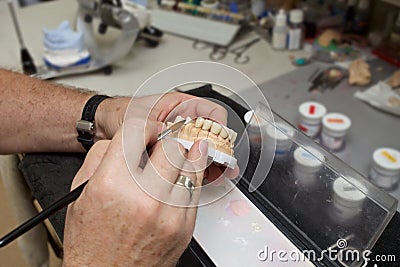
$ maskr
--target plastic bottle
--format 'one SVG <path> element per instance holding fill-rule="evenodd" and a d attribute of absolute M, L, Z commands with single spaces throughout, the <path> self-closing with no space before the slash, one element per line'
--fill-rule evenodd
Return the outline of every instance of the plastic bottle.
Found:
<path fill-rule="evenodd" d="M 290 50 L 297 50 L 302 49 L 304 40 L 305 27 L 303 24 L 303 11 L 300 9 L 295 9 L 290 12 L 290 24 L 288 32 L 287 48 Z"/>
<path fill-rule="evenodd" d="M 355 14 L 353 26 L 353 31 L 358 34 L 366 34 L 368 30 L 369 12 L 369 10 L 370 0 L 359 0 L 359 2 L 355 11 Z"/>
<path fill-rule="evenodd" d="M 251 3 L 251 10 L 253 14 L 257 17 L 261 16 L 265 11 L 266 9 L 266 2 L 263 0 L 252 0 Z"/>
<path fill-rule="evenodd" d="M 347 11 L 346 9 L 345 18 L 345 27 L 344 31 L 347 32 L 351 32 L 353 27 L 355 15 L 355 6 L 357 2 L 357 0 L 348 0 Z"/>
<path fill-rule="evenodd" d="M 272 46 L 274 49 L 281 50 L 285 49 L 286 45 L 287 34 L 288 30 L 287 25 L 287 17 L 285 11 L 282 9 L 280 9 L 278 14 L 276 16 L 275 24 L 273 30 Z"/>

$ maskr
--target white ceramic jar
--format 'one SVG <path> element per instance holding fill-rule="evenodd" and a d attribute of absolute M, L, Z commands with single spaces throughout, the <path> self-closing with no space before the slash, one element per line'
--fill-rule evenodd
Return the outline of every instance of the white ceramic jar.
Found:
<path fill-rule="evenodd" d="M 301 104 L 298 109 L 300 116 L 298 128 L 308 136 L 312 138 L 316 137 L 319 133 L 321 128 L 321 120 L 327 111 L 325 107 L 321 104 L 317 102 L 312 101 L 308 101 Z"/>
<path fill-rule="evenodd" d="M 352 179 L 352 183 L 349 182 L 342 177 L 339 177 L 334 181 L 333 186 L 333 213 L 336 219 L 342 222 L 350 221 L 359 215 L 362 210 L 362 205 L 367 196 L 359 189 L 363 189 L 366 191 L 365 187 L 359 182 Z"/>
<path fill-rule="evenodd" d="M 276 122 L 275 126 L 271 124 L 267 126 L 266 130 L 267 136 L 267 142 L 266 142 L 268 146 L 272 146 L 274 144 L 273 140 L 276 139 L 275 156 L 276 158 L 283 157 L 287 155 L 291 149 L 291 148 L 293 144 L 292 137 L 293 139 L 295 133 L 293 129 L 280 122 Z"/>
<path fill-rule="evenodd" d="M 303 147 L 298 147 L 294 152 L 294 160 L 293 173 L 299 184 L 305 187 L 312 187 L 316 182 L 316 173 L 321 169 L 322 163 L 326 158 L 317 150 L 313 148 L 309 147 L 301 148 Z"/>
<path fill-rule="evenodd" d="M 339 150 L 344 147 L 345 141 L 345 137 L 347 133 L 351 126 L 351 122 L 350 118 L 343 114 L 339 113 L 328 113 L 323 117 L 322 121 L 321 144 L 330 150 L 334 152 Z"/>
<path fill-rule="evenodd" d="M 369 173 L 369 179 L 375 184 L 380 187 L 384 189 L 391 189 L 397 185 L 399 181 L 400 175 L 400 152 L 392 148 L 379 148 L 374 151 L 373 156 L 373 162 L 372 167 Z"/>

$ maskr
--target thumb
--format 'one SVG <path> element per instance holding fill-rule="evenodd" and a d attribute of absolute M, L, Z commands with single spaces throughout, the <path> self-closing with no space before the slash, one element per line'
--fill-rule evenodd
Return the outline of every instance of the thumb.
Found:
<path fill-rule="evenodd" d="M 187 160 L 183 167 L 183 171 L 192 173 L 191 177 L 195 176 L 195 180 L 192 181 L 195 182 L 195 186 L 198 187 L 202 185 L 203 180 L 204 176 L 204 172 L 207 166 L 208 150 L 208 142 L 205 140 L 201 140 L 195 142 L 190 149 L 187 155 Z"/>

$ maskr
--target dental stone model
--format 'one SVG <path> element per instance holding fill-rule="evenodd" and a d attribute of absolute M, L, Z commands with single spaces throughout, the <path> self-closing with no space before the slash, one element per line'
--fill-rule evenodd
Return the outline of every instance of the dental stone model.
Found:
<path fill-rule="evenodd" d="M 370 83 L 371 81 L 371 75 L 370 68 L 369 64 L 362 59 L 356 59 L 350 64 L 349 69 L 349 80 L 348 80 L 350 85 L 357 85 L 364 86 Z"/>
<path fill-rule="evenodd" d="M 213 161 L 227 166 L 233 169 L 236 165 L 236 160 L 233 155 L 233 151 L 234 143 L 237 137 L 237 133 L 230 129 L 216 122 L 200 117 L 192 120 L 190 117 L 186 118 L 187 123 L 178 131 L 170 135 L 170 137 L 175 139 L 187 149 L 190 149 L 194 142 L 201 140 L 207 140 L 209 144 L 208 156 L 213 159 Z M 174 122 L 185 120 L 182 116 L 177 116 Z M 170 122 L 167 122 L 167 127 L 170 127 L 174 123 Z"/>
<path fill-rule="evenodd" d="M 400 87 L 400 69 L 396 71 L 395 71 L 388 81 L 389 82 L 387 82 L 389 86 L 390 86 L 394 89 L 395 88 Z"/>
<path fill-rule="evenodd" d="M 77 32 L 73 31 L 68 21 L 64 21 L 55 29 L 43 29 L 44 45 L 44 52 L 43 54 L 44 60 L 47 66 L 57 69 L 80 66 L 88 64 L 91 58 L 89 52 L 84 45 L 84 37 L 82 32 Z"/>

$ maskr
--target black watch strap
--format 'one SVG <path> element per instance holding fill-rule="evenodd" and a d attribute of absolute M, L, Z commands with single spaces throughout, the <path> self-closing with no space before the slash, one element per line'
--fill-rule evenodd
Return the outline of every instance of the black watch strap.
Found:
<path fill-rule="evenodd" d="M 77 121 L 76 126 L 77 131 L 78 135 L 77 139 L 87 151 L 92 147 L 94 143 L 93 139 L 95 135 L 95 123 L 94 121 L 97 108 L 102 101 L 111 97 L 104 95 L 94 95 L 88 100 L 83 109 L 82 114 L 81 120 Z"/>

